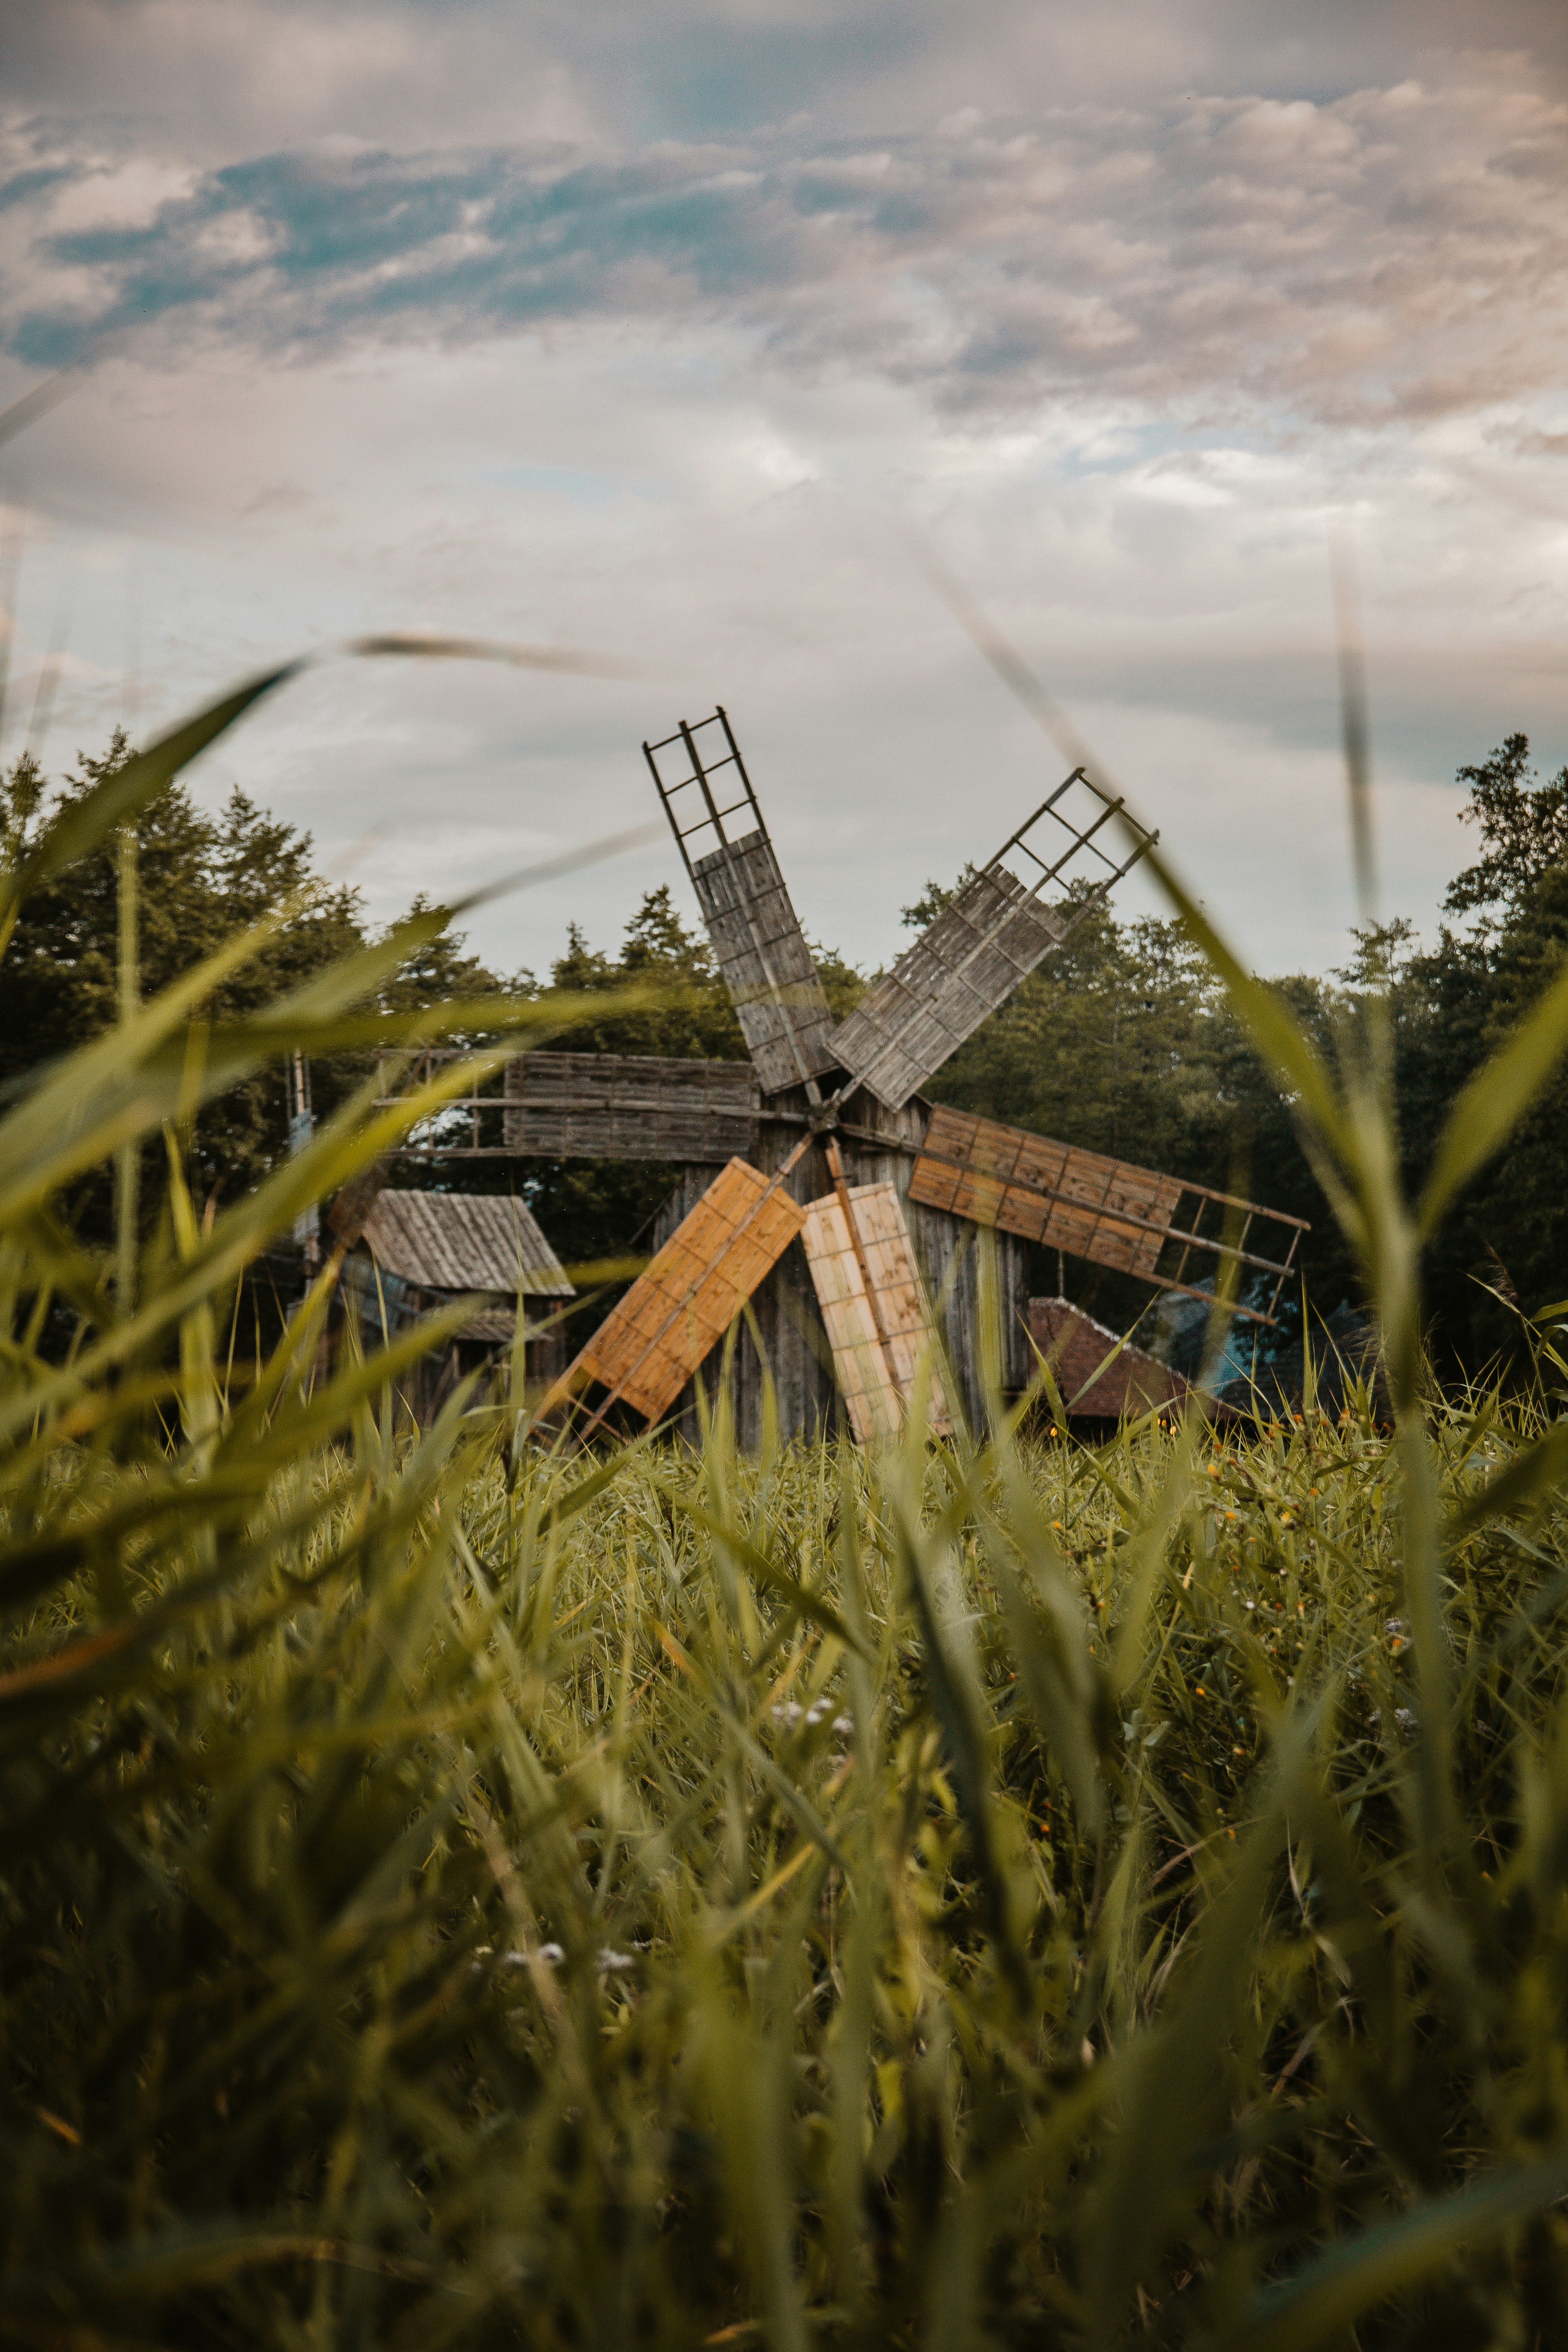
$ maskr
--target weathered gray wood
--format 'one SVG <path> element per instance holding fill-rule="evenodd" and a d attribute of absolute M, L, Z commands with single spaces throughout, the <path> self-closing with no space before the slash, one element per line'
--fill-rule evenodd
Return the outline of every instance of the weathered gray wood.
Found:
<path fill-rule="evenodd" d="M 535 1051 L 516 1056 L 505 1066 L 505 1149 L 515 1153 L 556 1158 L 661 1160 L 721 1165 L 732 1156 L 751 1157 L 759 1095 L 756 1075 L 746 1062 Z"/>
<path fill-rule="evenodd" d="M 457 1295 L 463 1292 L 530 1293 L 565 1297 L 574 1296 L 574 1287 L 527 1206 L 511 1195 L 447 1194 L 383 1188 L 363 1221 L 363 1238 L 383 1269 L 402 1280 Z"/>
<path fill-rule="evenodd" d="M 735 843 L 726 843 L 692 865 L 691 877 L 722 976 L 731 998 L 763 1092 L 769 1096 L 835 1066 L 831 1014 L 770 842 L 758 831 Z"/>
<path fill-rule="evenodd" d="M 982 1357 L 989 1356 L 993 1382 L 1005 1393 L 1026 1386 L 1031 1360 L 1022 1318 L 1027 1307 L 1026 1244 L 1010 1235 L 988 1234 L 968 1222 L 909 1201 L 909 1184 L 930 1106 L 915 1102 L 892 1114 L 862 1091 L 843 1106 L 847 1125 L 868 1131 L 838 1139 L 848 1183 L 892 1182 L 903 1203 L 917 1262 L 936 1306 L 949 1360 L 948 1394 L 973 1431 L 985 1426 L 986 1380 Z M 838 1405 L 830 1349 L 803 1248 L 797 1240 L 753 1296 L 752 1309 L 773 1383 L 780 1435 L 808 1438 L 837 1426 Z M 744 1451 L 757 1451 L 763 1427 L 763 1372 L 749 1331 L 743 1326 L 736 1341 L 731 1392 L 737 1440 Z M 660 1208 L 652 1236 L 654 1249 L 661 1246 L 712 1180 L 710 1170 L 691 1166 Z M 828 1190 L 831 1182 L 825 1150 L 814 1147 L 786 1179 L 791 1194 L 804 1205 Z M 762 1128 L 754 1163 L 772 1173 L 787 1155 L 798 1131 L 780 1126 Z M 694 1386 L 689 1385 L 675 1409 L 674 1424 L 691 1444 L 700 1441 Z M 699 1373 L 711 1402 L 716 1393 L 723 1349 L 713 1350 Z M 790 1108 L 796 1099 L 786 1094 L 778 1107 Z"/>
<path fill-rule="evenodd" d="M 972 878 L 834 1034 L 831 1049 L 837 1060 L 889 1108 L 900 1108 L 1059 941 L 1069 926 L 1055 908 L 1029 894 L 1005 867 L 994 865 Z"/>

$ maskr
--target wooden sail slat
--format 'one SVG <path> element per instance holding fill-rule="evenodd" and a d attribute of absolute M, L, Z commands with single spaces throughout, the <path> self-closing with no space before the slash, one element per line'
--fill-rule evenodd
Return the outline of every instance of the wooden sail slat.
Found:
<path fill-rule="evenodd" d="M 889 1108 L 900 1108 L 1150 847 L 1153 836 L 1080 767 L 1074 770 L 1008 839 L 988 865 L 964 881 L 924 931 L 835 1033 L 831 1045 L 838 1062 Z"/>
<path fill-rule="evenodd" d="M 1055 908 L 1030 896 L 1005 868 L 976 874 L 834 1034 L 833 1055 L 890 1108 L 900 1107 L 1066 935 L 1068 921 Z"/>
<path fill-rule="evenodd" d="M 837 1192 L 816 1201 L 806 1212 L 802 1238 L 853 1433 L 861 1443 L 891 1437 L 902 1427 L 921 1359 L 935 1349 L 932 1323 L 895 1187 L 886 1182 L 847 1188 L 857 1233 L 852 1235 Z M 942 1388 L 932 1370 L 928 1391 L 929 1425 L 934 1433 L 948 1434 L 952 1425 Z"/>
<path fill-rule="evenodd" d="M 831 1014 L 728 716 L 721 705 L 710 715 L 642 748 L 700 904 L 713 949 L 764 1096 L 809 1083 L 833 1066 Z"/>
<path fill-rule="evenodd" d="M 548 1402 L 596 1381 L 650 1421 L 664 1412 L 731 1324 L 738 1311 L 802 1228 L 805 1213 L 781 1185 L 738 1158 L 729 1162 L 569 1367 Z"/>
<path fill-rule="evenodd" d="M 833 1067 L 832 1021 L 821 983 L 767 835 L 759 830 L 736 842 L 727 842 L 691 864 L 690 872 L 720 970 L 731 995 L 762 1089 L 771 1094 Z"/>
<path fill-rule="evenodd" d="M 722 1163 L 752 1149 L 759 1095 L 756 1075 L 750 1063 L 535 1050 L 517 1056 L 505 1068 L 504 1139 L 508 1151 L 550 1157 Z"/>
<path fill-rule="evenodd" d="M 1185 1186 L 1179 1179 L 943 1107 L 934 1111 L 911 1181 L 911 1199 L 1125 1272 L 1152 1278 Z"/>

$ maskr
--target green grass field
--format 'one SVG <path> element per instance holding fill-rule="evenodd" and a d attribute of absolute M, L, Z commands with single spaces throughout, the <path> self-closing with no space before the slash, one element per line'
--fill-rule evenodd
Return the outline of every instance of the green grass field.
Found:
<path fill-rule="evenodd" d="M 1419 1202 L 1396 1191 L 1375 1016 L 1331 1072 L 1165 877 L 1311 1140 L 1380 1312 L 1389 1405 L 1216 1436 L 1199 1418 L 1131 1427 L 1097 1452 L 1001 1426 L 992 1443 L 737 1453 L 721 1420 L 699 1457 L 651 1443 L 600 1456 L 552 1454 L 501 1386 L 462 1395 L 417 1439 L 397 1433 L 395 1390 L 424 1336 L 312 1372 L 331 1271 L 269 1362 L 248 1362 L 228 1318 L 238 1274 L 265 1239 L 496 1057 L 475 1056 L 393 1112 L 355 1101 L 260 1191 L 200 1217 L 184 1191 L 182 1134 L 201 1101 L 282 1051 L 416 1043 L 463 1018 L 365 1010 L 426 916 L 254 1020 L 204 1028 L 210 965 L 37 1081 L 0 1118 L 0 2000 L 5 2198 L 0 2339 L 31 2347 L 840 2346 L 1553 2347 L 1568 2338 L 1568 1757 L 1559 1698 L 1568 1557 L 1559 1358 L 1538 1329 L 1531 1391 L 1442 1397 L 1423 1370 L 1417 1277 L 1423 1237 L 1553 1071 L 1568 1030 L 1563 983 L 1460 1100 Z M 160 1243 L 98 1263 L 51 1216 L 62 1184 L 141 1138 L 161 1139 L 169 1175 Z M 237 715 L 238 698 L 114 777 L 104 802 L 0 880 L 0 910 Z M 571 1013 L 548 999 L 511 1009 L 536 1036 Z M 62 1301 L 77 1334 L 64 1360 L 43 1339 Z"/>

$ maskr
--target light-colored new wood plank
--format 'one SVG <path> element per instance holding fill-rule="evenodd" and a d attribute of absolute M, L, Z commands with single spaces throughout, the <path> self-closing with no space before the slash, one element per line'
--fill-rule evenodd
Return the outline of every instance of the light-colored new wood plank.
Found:
<path fill-rule="evenodd" d="M 852 1236 L 838 1193 L 826 1194 L 807 1209 L 802 1238 L 854 1434 L 862 1444 L 894 1436 L 904 1423 L 922 1356 L 935 1349 L 932 1326 L 895 1186 L 887 1182 L 847 1188 L 858 1234 Z M 932 1372 L 929 1391 L 930 1426 L 935 1433 L 947 1434 L 952 1425 L 940 1381 Z"/>

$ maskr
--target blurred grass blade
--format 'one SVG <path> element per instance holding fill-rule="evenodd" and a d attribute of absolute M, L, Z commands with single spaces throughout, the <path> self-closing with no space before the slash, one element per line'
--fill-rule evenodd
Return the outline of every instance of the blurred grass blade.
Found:
<path fill-rule="evenodd" d="M 1537 2216 L 1568 2195 L 1568 2155 L 1557 2154 L 1532 2165 L 1482 2178 L 1445 2196 L 1424 2199 L 1407 2212 L 1327 2248 L 1310 2259 L 1294 2277 L 1262 2291 L 1244 2321 L 1237 2343 L 1247 2352 L 1310 2352 L 1400 2292 L 1424 2279 L 1450 2269 L 1458 2252 L 1477 2250 L 1497 2235 Z"/>
<path fill-rule="evenodd" d="M 1560 1423 L 1519 1454 L 1449 1517 L 1445 1531 L 1449 1542 L 1458 1541 L 1493 1521 L 1523 1515 L 1543 1494 L 1568 1485 L 1568 1423 Z"/>
<path fill-rule="evenodd" d="M 1331 567 L 1343 752 L 1350 805 L 1353 863 L 1361 922 L 1370 928 L 1376 920 L 1377 888 L 1365 664 L 1360 621 L 1353 546 L 1347 533 L 1342 533 L 1333 543 Z"/>
<path fill-rule="evenodd" d="M 64 399 L 73 387 L 75 378 L 68 372 L 59 372 L 47 378 L 0 412 L 0 447 L 4 446 Z"/>
<path fill-rule="evenodd" d="M 1116 2137 L 1093 2193 L 1088 2231 L 1086 2284 L 1097 2342 L 1115 2342 L 1132 2294 L 1203 2194 L 1202 2175 L 1192 2167 L 1191 2155 L 1223 2109 L 1226 2053 L 1246 1969 L 1265 1914 L 1265 1899 L 1283 1837 L 1280 1798 L 1298 1764 L 1302 1743 L 1299 1729 L 1289 1736 L 1275 1769 L 1275 1788 L 1262 1817 L 1247 1831 L 1227 1884 L 1204 1919 L 1196 1958 L 1161 2019 L 1117 2061 Z"/>
<path fill-rule="evenodd" d="M 647 665 L 574 648 L 532 646 L 482 639 L 436 635 L 384 633 L 350 641 L 344 651 L 356 657 L 416 657 L 497 663 L 541 672 L 607 679 L 636 679 L 651 675 Z"/>
<path fill-rule="evenodd" d="M 1153 845 L 1142 853 L 1188 932 L 1225 982 L 1232 1003 L 1271 1073 L 1293 1095 L 1344 1165 L 1353 1164 L 1342 1112 L 1331 1076 L 1299 1024 L 1274 992 L 1247 972 Z M 1121 796 L 1109 773 L 1065 711 L 994 623 L 928 550 L 921 554 L 921 566 L 994 670 L 1074 767 L 1081 767 L 1111 801 Z"/>

